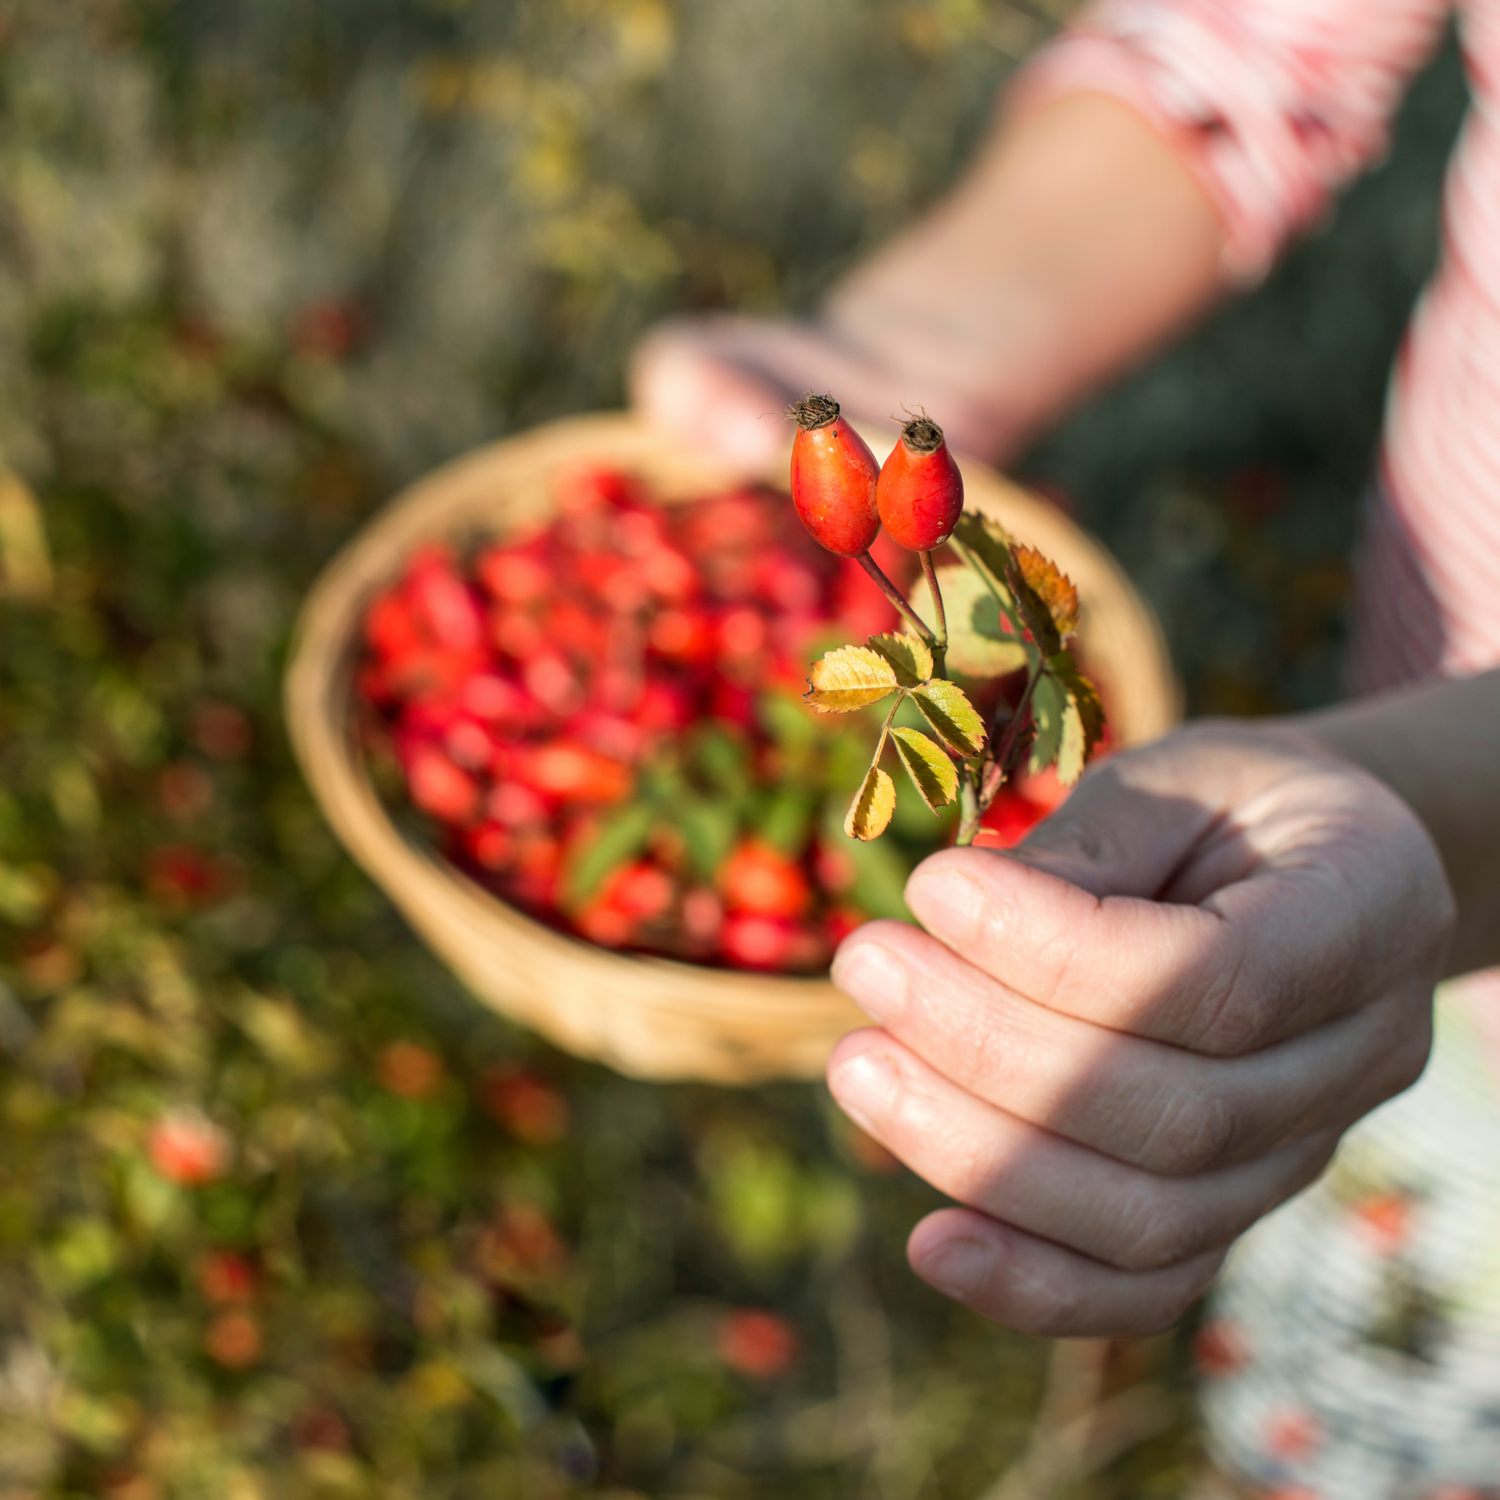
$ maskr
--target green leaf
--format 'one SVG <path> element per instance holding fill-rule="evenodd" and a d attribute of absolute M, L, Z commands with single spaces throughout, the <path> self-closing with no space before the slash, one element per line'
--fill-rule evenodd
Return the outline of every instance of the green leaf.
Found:
<path fill-rule="evenodd" d="M 1075 586 L 1052 562 L 1034 548 L 1018 544 L 998 523 L 973 513 L 964 514 L 953 536 L 1014 603 L 1015 611 L 1045 657 L 1054 655 L 1077 627 L 1078 598 Z"/>
<path fill-rule="evenodd" d="M 683 837 L 689 855 L 700 878 L 706 881 L 713 879 L 734 845 L 739 829 L 739 821 L 734 805 L 721 800 L 698 798 L 683 798 L 671 810 L 674 825 Z"/>
<path fill-rule="evenodd" d="M 596 836 L 571 862 L 563 877 L 563 893 L 566 904 L 577 905 L 586 902 L 613 871 L 635 857 L 645 845 L 654 819 L 653 809 L 648 805 L 636 803 L 624 808 L 603 822 Z"/>
<path fill-rule="evenodd" d="M 910 695 L 923 716 L 947 746 L 966 758 L 978 755 L 984 747 L 986 736 L 983 720 L 961 688 L 952 682 L 932 681 Z"/>
<path fill-rule="evenodd" d="M 868 637 L 868 646 L 887 661 L 895 671 L 898 683 L 902 687 L 911 688 L 926 682 L 932 677 L 934 664 L 932 653 L 927 644 L 918 637 L 909 635 L 883 634 Z"/>
<path fill-rule="evenodd" d="M 906 728 L 896 728 L 892 732 L 896 750 L 913 784 L 932 812 L 955 801 L 958 788 L 958 775 L 952 760 L 934 741 L 920 731 Z"/>
<path fill-rule="evenodd" d="M 852 801 L 844 821 L 844 832 L 848 837 L 866 842 L 878 838 L 888 825 L 895 805 L 895 788 L 892 777 L 877 765 L 871 765 Z"/>
<path fill-rule="evenodd" d="M 809 689 L 803 699 L 821 713 L 840 713 L 853 711 L 878 701 L 898 688 L 896 670 L 885 657 L 870 648 L 850 645 L 827 653 L 812 667 Z"/>
<path fill-rule="evenodd" d="M 1103 735 L 1106 718 L 1095 686 L 1079 669 L 1071 652 L 1064 651 L 1049 659 L 1047 668 L 1057 679 L 1065 700 L 1061 738 L 1057 759 L 1058 778 L 1063 785 L 1069 786 L 1076 782 Z"/>
<path fill-rule="evenodd" d="M 1066 691 L 1052 675 L 1044 672 L 1037 683 L 1032 696 L 1032 715 L 1035 733 L 1028 764 L 1032 773 L 1038 773 L 1054 763 L 1060 751 L 1063 728 L 1063 719 L 1068 696 Z"/>
<path fill-rule="evenodd" d="M 987 516 L 968 510 L 961 517 L 952 535 L 977 563 L 981 564 L 1001 591 L 1008 594 L 1007 582 L 1013 538 L 1000 523 Z"/>
<path fill-rule="evenodd" d="M 1002 611 L 994 592 L 976 569 L 961 564 L 936 570 L 945 606 L 949 637 L 946 661 L 948 669 L 976 679 L 1002 676 L 1028 665 L 1028 650 L 1019 633 L 1019 626 L 1009 632 L 1002 622 Z M 914 584 L 910 602 L 923 620 L 936 620 L 925 578 Z"/>

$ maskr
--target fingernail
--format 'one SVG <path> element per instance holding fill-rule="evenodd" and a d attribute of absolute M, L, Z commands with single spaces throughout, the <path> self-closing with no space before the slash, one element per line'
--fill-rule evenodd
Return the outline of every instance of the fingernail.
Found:
<path fill-rule="evenodd" d="M 889 949 L 871 940 L 844 945 L 834 959 L 831 974 L 834 984 L 880 1025 L 889 1024 L 905 1009 L 907 995 L 907 973 L 904 963 Z"/>
<path fill-rule="evenodd" d="M 899 1085 L 899 1073 L 891 1057 L 878 1051 L 863 1051 L 837 1066 L 830 1075 L 830 1086 L 843 1111 L 866 1129 L 870 1129 L 878 1118 L 886 1114 Z"/>
<path fill-rule="evenodd" d="M 907 893 L 908 903 L 933 935 L 954 941 L 962 941 L 972 936 L 978 924 L 984 905 L 984 891 L 978 882 L 952 865 L 944 863 L 930 870 L 919 868 L 909 882 Z"/>
<path fill-rule="evenodd" d="M 924 1280 L 946 1295 L 959 1300 L 968 1299 L 980 1291 L 992 1273 L 994 1257 L 989 1247 L 974 1239 L 954 1238 L 941 1243 L 916 1262 L 915 1268 Z"/>

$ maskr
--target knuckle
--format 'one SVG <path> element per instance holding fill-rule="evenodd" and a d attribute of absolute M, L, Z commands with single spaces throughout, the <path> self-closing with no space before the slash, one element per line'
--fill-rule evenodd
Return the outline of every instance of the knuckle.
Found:
<path fill-rule="evenodd" d="M 1180 1093 L 1159 1106 L 1140 1153 L 1140 1164 L 1148 1171 L 1171 1178 L 1193 1177 L 1220 1164 L 1230 1153 L 1241 1135 L 1239 1112 L 1223 1095 L 1201 1088 L 1194 1092 Z"/>
<path fill-rule="evenodd" d="M 1262 975 L 1251 976 L 1246 956 L 1242 950 L 1232 964 L 1212 981 L 1199 1002 L 1200 1029 L 1196 1050 L 1218 1058 L 1243 1056 L 1259 1049 L 1271 1034 L 1277 1010 L 1274 986 Z"/>
<path fill-rule="evenodd" d="M 1016 1036 L 1005 1025 L 1002 1017 L 991 1007 L 977 1016 L 961 1037 L 955 1037 L 954 1064 L 955 1081 L 989 1099 L 1003 1094 L 1006 1082 L 1014 1075 L 1017 1059 Z"/>
<path fill-rule="evenodd" d="M 1176 1196 L 1157 1191 L 1138 1194 L 1123 1214 L 1114 1237 L 1110 1262 L 1120 1269 L 1131 1272 L 1159 1271 L 1179 1264 L 1201 1250 L 1198 1231 L 1190 1215 L 1174 1200 Z"/>
<path fill-rule="evenodd" d="M 1044 974 L 1047 997 L 1054 999 L 1089 989 L 1090 976 L 1086 970 L 1080 974 L 1080 962 L 1085 957 L 1083 949 L 1084 935 L 1077 925 L 1060 923 L 1037 945 L 1036 960 L 1038 972 Z"/>
<path fill-rule="evenodd" d="M 1080 1287 L 1064 1272 L 1053 1272 L 1032 1276 L 1016 1286 L 1015 1312 L 1005 1320 L 1018 1332 L 1037 1337 L 1064 1337 L 1076 1333 L 1085 1311 L 1084 1300 Z"/>

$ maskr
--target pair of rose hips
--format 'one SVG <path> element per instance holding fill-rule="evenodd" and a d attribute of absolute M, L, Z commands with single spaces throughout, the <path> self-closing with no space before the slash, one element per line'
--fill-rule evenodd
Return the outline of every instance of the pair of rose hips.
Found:
<path fill-rule="evenodd" d="M 793 501 L 806 529 L 825 549 L 844 557 L 860 557 L 867 553 L 882 526 L 901 547 L 917 553 L 929 552 L 948 540 L 963 510 L 963 480 L 939 427 L 924 415 L 908 420 L 883 467 L 854 428 L 840 414 L 839 404 L 827 395 L 809 395 L 790 409 L 798 427 L 792 453 L 791 482 Z"/>

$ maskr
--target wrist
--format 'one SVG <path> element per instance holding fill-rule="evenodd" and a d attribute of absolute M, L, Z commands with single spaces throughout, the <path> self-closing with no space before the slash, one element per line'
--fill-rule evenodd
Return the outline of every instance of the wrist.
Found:
<path fill-rule="evenodd" d="M 1288 733 L 1303 736 L 1322 751 L 1377 778 L 1409 808 L 1435 845 L 1458 903 L 1459 924 L 1446 973 L 1455 974 L 1500 963 L 1500 758 L 1493 747 L 1500 742 L 1500 670 L 1467 677 L 1435 680 L 1285 721 Z"/>

